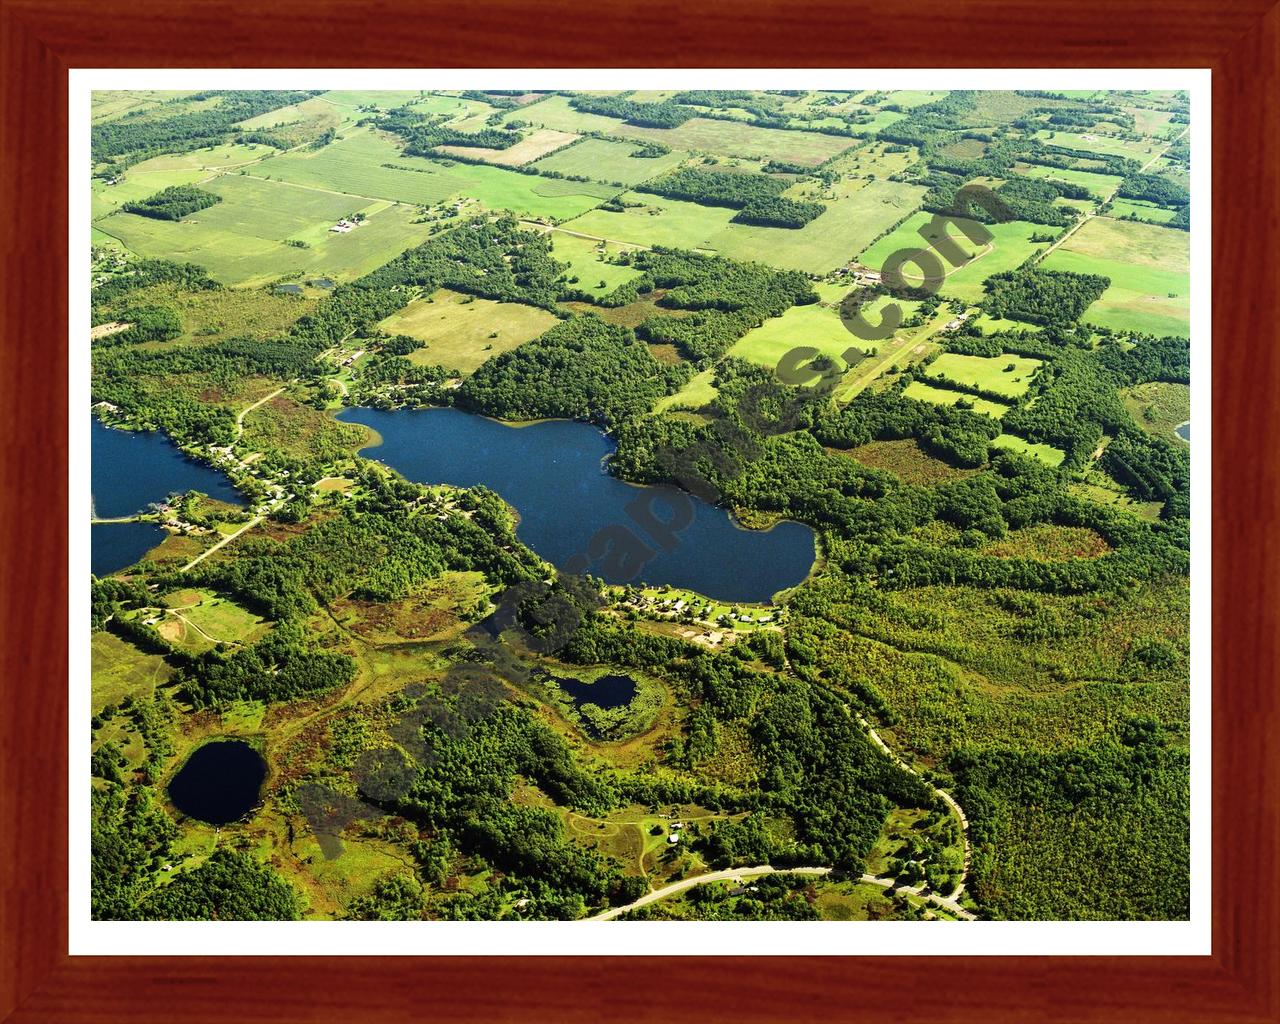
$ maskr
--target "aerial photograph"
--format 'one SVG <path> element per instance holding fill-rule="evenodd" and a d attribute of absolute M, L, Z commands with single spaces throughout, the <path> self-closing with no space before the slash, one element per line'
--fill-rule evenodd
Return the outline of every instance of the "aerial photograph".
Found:
<path fill-rule="evenodd" d="M 92 483 L 90 608 L 91 679 L 71 675 L 73 692 L 91 692 L 91 916 L 98 921 L 611 921 L 604 935 L 637 921 L 1188 921 L 1191 911 L 1190 97 L 1179 90 L 671 89 L 612 90 L 113 90 L 91 94 L 89 190 L 91 280 L 87 438 Z"/>

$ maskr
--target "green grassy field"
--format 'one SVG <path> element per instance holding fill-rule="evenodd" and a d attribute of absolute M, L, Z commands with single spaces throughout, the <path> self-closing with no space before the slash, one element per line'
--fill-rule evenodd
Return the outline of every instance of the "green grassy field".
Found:
<path fill-rule="evenodd" d="M 534 163 L 535 169 L 556 171 L 562 174 L 587 176 L 599 181 L 620 182 L 629 186 L 660 175 L 679 165 L 689 154 L 677 151 L 652 158 L 638 158 L 631 155 L 638 148 L 634 145 L 593 138 L 588 138 L 559 152 L 543 157 Z"/>
<path fill-rule="evenodd" d="M 571 286 L 589 293 L 595 298 L 605 295 L 624 283 L 641 276 L 641 272 L 629 266 L 620 265 L 600 259 L 598 247 L 602 245 L 606 259 L 612 259 L 620 252 L 631 248 L 611 243 L 601 243 L 559 231 L 552 231 L 550 235 L 552 243 L 554 260 L 569 264 L 568 275 L 580 279 Z"/>
<path fill-rule="evenodd" d="M 1004 318 L 994 318 L 984 313 L 979 313 L 976 317 L 972 317 L 968 322 L 976 326 L 984 335 L 1009 332 L 1038 332 L 1042 327 Z"/>
<path fill-rule="evenodd" d="M 1036 371 L 1043 364 L 1040 360 L 1013 355 L 1003 355 L 995 357 L 983 357 L 951 353 L 942 353 L 924 370 L 928 376 L 943 376 L 952 380 L 1002 394 L 1015 399 L 1026 392 Z"/>
<path fill-rule="evenodd" d="M 302 151 L 275 156 L 254 167 L 253 174 L 274 179 L 358 196 L 396 200 L 421 205 L 431 205 L 459 194 L 464 183 L 441 164 L 418 158 L 401 156 L 399 147 L 384 137 L 365 130 L 355 130 L 345 134 L 344 138 L 316 151 Z M 396 164 L 397 168 L 384 167 L 388 163 Z"/>
<path fill-rule="evenodd" d="M 1070 149 L 1107 155 L 1119 155 L 1144 163 L 1157 152 L 1161 144 L 1154 141 L 1134 142 L 1091 133 L 1075 133 L 1059 131 L 1041 130 L 1036 133 L 1035 137 L 1050 144 Z"/>
<path fill-rule="evenodd" d="M 1041 263 L 1044 269 L 1098 274 L 1110 277 L 1111 285 L 1081 318 L 1086 322 L 1122 331 L 1136 331 L 1150 334 L 1189 336 L 1190 291 L 1189 268 L 1189 233 L 1156 226 L 1094 217 Z"/>
<path fill-rule="evenodd" d="M 194 90 L 171 90 L 138 89 L 134 90 L 96 90 L 91 93 L 91 119 L 94 124 L 105 123 L 132 114 L 153 108 L 166 101 L 193 94 Z"/>
<path fill-rule="evenodd" d="M 1164 208 L 1146 202 L 1124 199 L 1114 199 L 1111 205 L 1110 217 L 1117 219 L 1131 215 L 1135 216 L 1141 221 L 1158 224 L 1167 224 L 1175 218 L 1177 214 L 1175 210 Z"/>
<path fill-rule="evenodd" d="M 121 212 L 99 220 L 95 226 L 113 236 L 137 254 L 187 260 L 205 267 L 212 277 L 228 285 L 260 284 L 284 277 L 325 274 L 341 281 L 364 274 L 428 237 L 429 224 L 414 224 L 413 209 L 265 180 L 246 175 L 226 175 L 202 186 L 224 197 L 223 202 L 180 221 L 161 221 Z M 361 227 L 344 235 L 328 231 L 337 219 L 354 212 L 365 212 L 367 220 Z M 303 241 L 305 249 L 285 244 L 286 240 Z"/>
<path fill-rule="evenodd" d="M 1064 182 L 1078 185 L 1089 190 L 1096 197 L 1103 198 L 1112 193 L 1122 179 L 1117 176 L 1070 168 L 1060 168 L 1041 165 L 1017 164 L 1014 167 L 1015 172 L 1033 178 Z"/>
<path fill-rule="evenodd" d="M 1019 436 L 1003 433 L 991 442 L 993 446 L 1029 455 L 1051 466 L 1059 466 L 1065 457 L 1065 452 L 1049 445 L 1029 442 Z"/>
<path fill-rule="evenodd" d="M 444 289 L 434 293 L 433 302 L 421 297 L 380 324 L 380 329 L 389 333 L 410 335 L 427 343 L 427 347 L 411 353 L 410 360 L 425 365 L 438 364 L 467 374 L 473 371 L 489 358 L 514 348 L 540 335 L 558 322 L 556 317 L 544 310 L 516 303 L 503 303 L 467 296 Z"/>
<path fill-rule="evenodd" d="M 968 263 L 958 268 L 952 267 L 939 255 L 947 275 L 939 294 L 972 303 L 980 300 L 984 294 L 982 284 L 990 275 L 1014 269 L 1025 261 L 1042 244 L 1030 242 L 1030 236 L 1046 231 L 1043 226 L 1021 221 L 1012 221 L 1007 223 L 982 225 L 993 237 L 989 249 L 985 250 L 969 241 L 959 223 L 949 225 L 948 235 L 960 244 L 962 251 L 975 255 Z M 876 242 L 858 257 L 860 263 L 874 269 L 880 269 L 888 257 L 899 249 L 921 249 L 927 244 L 918 230 L 929 223 L 934 215 L 921 211 L 914 214 L 888 235 Z M 907 263 L 904 268 L 906 281 L 920 280 L 917 266 Z"/>
<path fill-rule="evenodd" d="M 918 187 L 876 180 L 831 203 L 823 214 L 800 229 L 773 228 L 731 223 L 736 211 L 638 193 L 625 193 L 622 200 L 642 204 L 619 213 L 593 210 L 565 225 L 572 230 L 647 246 L 663 245 L 714 252 L 737 259 L 758 261 L 784 269 L 795 269 L 817 274 L 826 273 L 850 261 L 867 242 L 915 207 L 923 191 Z"/>
<path fill-rule="evenodd" d="M 675 408 L 699 409 L 709 404 L 718 395 L 718 389 L 714 386 L 715 368 L 710 368 L 699 373 L 692 378 L 676 393 L 659 399 L 654 408 L 654 412 L 662 413 Z"/>
<path fill-rule="evenodd" d="M 941 405 L 951 406 L 961 401 L 971 402 L 973 411 L 998 418 L 1010 410 L 1008 406 L 952 390 L 938 388 L 913 380 L 904 391 L 906 397 Z"/>

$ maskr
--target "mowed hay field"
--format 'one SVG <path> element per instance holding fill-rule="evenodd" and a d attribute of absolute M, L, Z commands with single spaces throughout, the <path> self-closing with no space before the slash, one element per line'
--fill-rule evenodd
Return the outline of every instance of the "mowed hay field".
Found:
<path fill-rule="evenodd" d="M 1085 224 L 1042 262 L 1043 269 L 1105 275 L 1112 281 L 1102 296 L 1085 311 L 1082 321 L 1117 330 L 1189 337 L 1190 289 L 1188 232 L 1160 226 L 1096 217 Z"/>
<path fill-rule="evenodd" d="M 520 304 L 499 302 L 467 296 L 442 288 L 430 298 L 417 298 L 402 310 L 380 323 L 380 329 L 391 334 L 404 334 L 426 342 L 426 348 L 410 353 L 410 360 L 423 365 L 439 365 L 469 374 L 491 357 L 512 349 L 540 335 L 558 322 L 557 318 L 545 310 Z"/>
<path fill-rule="evenodd" d="M 984 297 L 983 282 L 993 274 L 1015 269 L 1042 245 L 1030 241 L 1031 235 L 1047 230 L 1042 226 L 1022 221 L 985 225 L 959 219 L 947 225 L 947 235 L 959 244 L 962 251 L 975 257 L 961 267 L 953 267 L 939 254 L 935 253 L 947 275 L 939 292 L 945 297 L 954 297 L 973 304 Z M 930 224 L 934 215 L 921 211 L 914 214 L 888 235 L 878 241 L 859 256 L 859 262 L 872 269 L 880 270 L 889 256 L 901 249 L 931 248 L 938 238 L 931 231 L 927 239 L 919 231 Z M 984 229 L 994 237 L 985 247 L 970 242 L 964 229 L 965 225 L 974 230 Z M 920 268 L 911 262 L 904 265 L 904 277 L 909 283 L 921 280 Z"/>
<path fill-rule="evenodd" d="M 942 353 L 924 370 L 927 376 L 945 378 L 1013 398 L 1019 397 L 1026 392 L 1035 373 L 1043 363 L 1039 360 L 1015 355 L 1002 354 L 996 357 L 986 357 L 949 353 Z"/>
<path fill-rule="evenodd" d="M 601 182 L 619 182 L 628 186 L 659 176 L 679 165 L 689 154 L 677 151 L 650 158 L 642 158 L 631 156 L 638 149 L 637 145 L 587 137 L 574 145 L 535 161 L 534 168 L 540 171 L 554 171 L 562 174 L 585 176 Z"/>
<path fill-rule="evenodd" d="M 1073 133 L 1060 131 L 1042 130 L 1036 133 L 1035 137 L 1049 144 L 1080 151 L 1109 155 L 1119 155 L 1144 163 L 1163 147 L 1164 143 L 1151 140 L 1135 142 L 1092 133 Z"/>
<path fill-rule="evenodd" d="M 620 213 L 594 209 L 565 225 L 568 229 L 591 235 L 647 246 L 669 246 L 702 250 L 741 260 L 759 261 L 781 269 L 801 270 L 810 273 L 827 273 L 849 262 L 862 247 L 916 206 L 923 190 L 916 186 L 873 180 L 845 197 L 827 203 L 827 211 L 799 230 L 731 223 L 737 211 L 635 192 L 625 194 L 622 201 L 639 204 Z"/>
<path fill-rule="evenodd" d="M 223 197 L 224 201 L 179 221 L 163 221 L 121 212 L 97 221 L 94 225 L 140 255 L 190 261 L 205 267 L 213 278 L 227 285 L 255 285 L 290 276 L 322 273 L 341 281 L 369 272 L 404 250 L 424 241 L 430 231 L 428 224 L 414 224 L 414 210 L 379 200 L 366 200 L 239 175 L 226 175 L 201 186 Z M 366 213 L 366 223 L 344 235 L 328 231 L 337 219 L 356 212 Z M 286 240 L 304 241 L 306 248 L 286 244 Z"/>
<path fill-rule="evenodd" d="M 269 146 L 229 144 L 182 154 L 156 157 L 139 163 L 121 173 L 115 185 L 108 185 L 104 179 L 94 179 L 91 184 L 91 218 L 95 221 L 117 210 L 125 203 L 144 199 L 170 186 L 193 184 L 215 176 L 220 171 L 250 164 L 276 151 Z"/>

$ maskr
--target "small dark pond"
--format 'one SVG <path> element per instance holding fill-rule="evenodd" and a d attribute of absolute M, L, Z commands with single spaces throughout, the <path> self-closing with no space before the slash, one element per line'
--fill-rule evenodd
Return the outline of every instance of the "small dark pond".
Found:
<path fill-rule="evenodd" d="M 577 708 L 589 703 L 606 710 L 627 706 L 634 697 L 637 689 L 635 680 L 628 675 L 616 674 L 606 674 L 589 683 L 572 677 L 549 676 L 549 680 L 565 692 Z"/>
<path fill-rule="evenodd" d="M 208 743 L 196 750 L 170 782 L 168 789 L 169 796 L 176 808 L 186 815 L 208 823 L 219 825 L 237 821 L 257 806 L 262 783 L 266 774 L 266 762 L 251 745 L 239 740 L 221 740 Z"/>
<path fill-rule="evenodd" d="M 1177 426 L 1175 429 L 1176 434 L 1185 441 L 1189 443 L 1190 439 L 1190 423 L 1186 422 Z"/>

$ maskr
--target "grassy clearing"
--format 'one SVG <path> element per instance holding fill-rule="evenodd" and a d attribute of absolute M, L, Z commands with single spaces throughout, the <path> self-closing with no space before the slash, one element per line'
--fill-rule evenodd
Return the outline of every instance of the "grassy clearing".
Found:
<path fill-rule="evenodd" d="M 1016 435 L 1002 433 L 991 442 L 993 446 L 1031 456 L 1051 466 L 1059 466 L 1065 458 L 1065 452 L 1050 445 L 1030 442 Z"/>
<path fill-rule="evenodd" d="M 600 242 L 553 230 L 550 234 L 554 258 L 569 265 L 568 273 L 570 278 L 577 277 L 578 281 L 573 287 L 588 293 L 595 299 L 609 293 L 622 284 L 641 276 L 641 272 L 631 267 L 608 262 L 619 253 L 633 248 L 614 243 Z"/>
<path fill-rule="evenodd" d="M 241 175 L 226 175 L 203 186 L 223 197 L 223 202 L 180 221 L 162 221 L 120 212 L 95 224 L 140 255 L 191 261 L 205 267 L 212 277 L 227 285 L 259 284 L 287 277 L 322 274 L 340 280 L 357 277 L 428 237 L 429 225 L 415 224 L 412 209 Z M 337 219 L 354 212 L 365 212 L 367 221 L 355 231 L 339 235 L 328 230 Z M 286 241 L 301 241 L 305 247 L 287 246 Z"/>
<path fill-rule="evenodd" d="M 1120 395 L 1136 424 L 1144 430 L 1157 436 L 1168 438 L 1176 426 L 1190 419 L 1190 388 L 1185 384 L 1157 382 L 1149 382 L 1121 390 Z"/>
<path fill-rule="evenodd" d="M 961 220 L 947 225 L 947 235 L 959 244 L 962 251 L 974 257 L 961 267 L 952 267 L 939 256 L 947 275 L 940 289 L 941 294 L 974 303 L 984 296 L 982 284 L 990 275 L 1014 269 L 1034 253 L 1041 245 L 1030 241 L 1031 236 L 1046 231 L 1043 226 L 1020 221 L 976 226 L 971 222 Z M 919 231 L 931 223 L 933 215 L 922 211 L 914 214 L 888 235 L 876 242 L 858 257 L 861 264 L 879 270 L 891 254 L 901 249 L 917 249 L 934 245 L 938 236 L 932 236 L 927 240 Z M 985 248 L 970 242 L 965 232 L 966 223 L 972 231 L 983 227 L 994 237 Z M 909 262 L 904 268 L 904 277 L 909 282 L 921 280 L 919 269 Z"/>
<path fill-rule="evenodd" d="M 1060 168 L 1041 165 L 1016 164 L 1014 168 L 1015 172 L 1033 178 L 1065 182 L 1079 185 L 1087 189 L 1096 197 L 1103 198 L 1111 194 L 1123 179 L 1117 176 L 1070 168 Z"/>
<path fill-rule="evenodd" d="M 913 437 L 901 440 L 877 441 L 847 450 L 839 450 L 839 454 L 852 458 L 867 466 L 891 473 L 907 484 L 930 485 L 943 483 L 972 475 L 977 471 L 957 468 L 925 452 Z"/>
<path fill-rule="evenodd" d="M 95 714 L 108 704 L 117 705 L 129 695 L 142 699 L 151 699 L 156 687 L 167 680 L 172 671 L 162 656 L 145 653 L 132 644 L 104 630 L 91 634 L 91 707 Z"/>
<path fill-rule="evenodd" d="M 715 368 L 710 368 L 699 373 L 688 381 L 678 392 L 658 400 L 654 407 L 654 413 L 662 413 L 674 409 L 701 409 L 713 401 L 718 394 L 718 389 L 714 386 Z"/>
<path fill-rule="evenodd" d="M 1042 330 L 1040 326 L 1025 323 L 1005 318 L 994 318 L 985 313 L 982 313 L 968 321 L 975 326 L 985 335 L 1010 332 L 1019 333 L 1024 332 L 1033 333 Z"/>
<path fill-rule="evenodd" d="M 1097 217 L 1085 224 L 1062 245 L 1063 249 L 1088 256 L 1173 272 L 1188 273 L 1190 264 L 1190 236 L 1188 232 L 1102 217 Z"/>
<path fill-rule="evenodd" d="M 606 182 L 620 182 L 627 187 L 660 175 L 679 165 L 689 154 L 677 150 L 654 158 L 638 158 L 631 155 L 637 150 L 637 145 L 592 138 L 588 138 L 571 147 L 538 160 L 534 166 L 538 171 L 551 170 L 567 175 L 580 175 Z"/>
<path fill-rule="evenodd" d="M 368 644 L 392 646 L 407 643 L 443 642 L 454 639 L 470 622 L 458 614 L 463 610 L 474 608 L 488 596 L 489 590 L 482 573 L 447 571 L 431 581 L 421 592 L 398 601 L 376 602 L 345 598 L 334 602 L 331 611 L 342 627 Z"/>
<path fill-rule="evenodd" d="M 863 349 L 872 344 L 857 338 L 844 326 L 834 308 L 812 304 L 789 308 L 782 316 L 771 319 L 746 334 L 729 349 L 728 355 L 744 359 L 762 366 L 776 368 L 782 358 L 788 351 L 801 346 L 815 348 L 842 366 L 847 362 L 841 355 L 851 347 Z"/>
<path fill-rule="evenodd" d="M 941 377 L 1001 394 L 1016 399 L 1026 392 L 1035 373 L 1042 364 L 1041 360 L 1006 354 L 995 357 L 985 357 L 948 353 L 942 353 L 926 368 L 925 373 L 930 376 Z"/>
<path fill-rule="evenodd" d="M 468 156 L 485 160 L 490 163 L 506 166 L 519 166 L 536 160 L 564 146 L 578 138 L 576 134 L 550 129 L 537 129 L 517 143 L 505 149 L 495 149 L 475 147 L 440 146 L 439 151 L 453 155 Z"/>
<path fill-rule="evenodd" d="M 912 381 L 905 390 L 906 397 L 941 405 L 951 406 L 963 401 L 971 403 L 973 411 L 997 418 L 1001 417 L 1009 410 L 1009 406 L 946 389 L 936 388 L 918 381 Z"/>
<path fill-rule="evenodd" d="M 426 365 L 437 364 L 469 374 L 491 357 L 514 348 L 542 334 L 557 322 L 557 318 L 545 310 L 520 304 L 499 302 L 467 296 L 443 288 L 429 299 L 419 298 L 380 324 L 380 329 L 393 334 L 405 334 L 426 342 L 426 347 L 410 354 L 411 361 Z"/>

